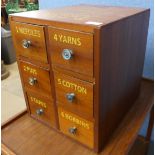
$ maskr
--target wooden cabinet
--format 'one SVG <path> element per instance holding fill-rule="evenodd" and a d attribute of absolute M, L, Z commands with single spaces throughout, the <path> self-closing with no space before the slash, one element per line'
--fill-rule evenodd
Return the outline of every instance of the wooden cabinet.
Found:
<path fill-rule="evenodd" d="M 28 109 L 30 116 L 51 127 L 55 127 L 57 131 L 61 132 L 71 138 L 90 148 L 96 152 L 101 151 L 104 147 L 112 134 L 134 102 L 138 95 L 143 68 L 149 19 L 149 9 L 121 7 L 116 7 L 85 5 L 79 5 L 50 10 L 42 10 L 13 14 L 9 17 L 16 51 L 23 88 Z"/>

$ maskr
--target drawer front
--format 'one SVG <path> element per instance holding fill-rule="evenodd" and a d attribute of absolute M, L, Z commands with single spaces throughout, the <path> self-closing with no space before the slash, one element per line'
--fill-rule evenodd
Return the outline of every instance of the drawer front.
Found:
<path fill-rule="evenodd" d="M 94 147 L 94 123 L 86 120 L 74 114 L 67 111 L 60 107 L 58 109 L 59 118 L 60 130 L 65 134 L 80 142 L 89 147 L 92 148 Z"/>
<path fill-rule="evenodd" d="M 22 75 L 24 83 L 25 88 L 27 91 L 27 89 L 44 95 L 48 97 L 50 96 L 51 98 L 51 89 L 50 78 L 49 71 L 34 65 L 26 62 L 21 61 L 19 62 Z"/>
<path fill-rule="evenodd" d="M 67 108 L 68 110 L 81 116 L 87 119 L 92 119 L 93 117 L 93 84 L 85 81 L 80 80 L 76 78 L 71 77 L 66 75 L 64 75 L 55 71 L 54 73 L 55 85 L 56 93 L 56 97 L 57 103 L 63 107 Z"/>
<path fill-rule="evenodd" d="M 89 76 L 93 76 L 93 34 L 84 33 L 80 32 L 66 30 L 49 27 L 48 30 L 50 46 L 51 57 L 53 65 L 56 65 L 65 69 L 83 74 Z"/>
<path fill-rule="evenodd" d="M 44 27 L 42 26 L 38 26 L 34 25 L 26 24 L 15 22 L 11 22 L 11 26 L 13 34 L 14 43 L 16 50 L 17 56 L 24 56 L 30 58 L 28 59 L 36 60 L 40 62 L 47 63 L 46 45 L 45 44 Z"/>
<path fill-rule="evenodd" d="M 55 126 L 56 124 L 54 109 L 53 105 L 53 101 L 39 95 L 37 95 L 33 93 L 27 92 L 27 94 L 30 110 L 31 115 L 36 118 L 47 124 L 51 126 Z"/>

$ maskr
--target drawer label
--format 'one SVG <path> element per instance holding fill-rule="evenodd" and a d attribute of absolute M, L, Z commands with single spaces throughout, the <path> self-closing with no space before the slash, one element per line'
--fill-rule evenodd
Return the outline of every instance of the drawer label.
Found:
<path fill-rule="evenodd" d="M 88 123 L 73 116 L 65 112 L 61 111 L 61 114 L 60 112 L 61 117 L 74 123 L 84 128 L 89 130 L 90 128 L 90 127 Z"/>
<path fill-rule="evenodd" d="M 16 26 L 16 32 L 19 33 L 26 35 L 32 36 L 35 37 L 39 37 L 40 39 L 41 35 L 41 34 L 39 30 L 27 28 L 25 27 Z"/>
<path fill-rule="evenodd" d="M 25 66 L 24 64 L 23 68 L 25 69 L 23 70 L 32 74 L 37 75 L 37 70 L 28 66 Z"/>
<path fill-rule="evenodd" d="M 31 96 L 30 99 L 31 101 L 45 108 L 47 107 L 45 102 L 42 101 L 36 98 Z"/>
<path fill-rule="evenodd" d="M 79 93 L 86 94 L 87 94 L 87 89 L 85 87 L 77 85 L 77 84 L 71 82 L 58 78 L 57 80 L 58 84 L 63 86 L 66 87 L 70 88 Z"/>
<path fill-rule="evenodd" d="M 73 44 L 71 45 L 81 46 L 82 45 L 81 40 L 79 37 L 66 36 L 61 34 L 55 34 L 54 33 L 53 38 L 55 41 L 67 44 Z"/>

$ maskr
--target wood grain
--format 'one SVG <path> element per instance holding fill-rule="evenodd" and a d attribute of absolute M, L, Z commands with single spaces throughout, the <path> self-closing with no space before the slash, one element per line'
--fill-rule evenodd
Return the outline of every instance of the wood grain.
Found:
<path fill-rule="evenodd" d="M 63 135 L 47 127 L 31 118 L 26 114 L 12 122 L 6 126 L 2 130 L 2 143 L 6 145 L 11 149 L 14 150 L 15 154 L 22 155 L 33 155 L 35 154 L 40 155 L 44 154 L 49 155 L 53 154 L 58 155 L 66 155 L 70 154 L 77 155 L 81 154 L 82 155 L 97 155 L 94 152 L 86 148 Z M 136 139 L 138 132 L 142 125 L 147 115 L 153 104 L 153 83 L 146 80 L 143 80 L 141 87 L 141 92 L 139 97 L 131 109 L 123 119 L 122 123 L 119 126 L 116 131 L 110 139 L 108 144 L 105 146 L 103 151 L 98 155 L 127 155 L 131 147 L 134 143 Z M 137 152 L 143 153 L 140 155 L 144 155 L 146 148 L 145 144 L 148 144 L 143 137 L 143 142 L 136 142 L 136 147 L 130 151 L 130 155 L 137 155 Z M 138 141 L 142 139 L 140 138 Z M 142 143 L 142 145 L 138 145 Z"/>
<path fill-rule="evenodd" d="M 89 76 L 93 76 L 93 34 L 89 33 L 85 33 L 68 30 L 55 28 L 51 27 L 48 27 L 48 33 L 49 37 L 50 49 L 52 64 L 60 67 L 61 68 L 69 70 L 82 74 Z M 73 58 L 70 60 L 64 60 L 62 56 L 62 51 L 65 49 L 69 49 L 73 51 Z M 71 40 L 72 37 L 75 41 L 78 38 L 80 41 L 80 43 L 74 42 L 77 44 L 74 44 Z M 57 36 L 54 40 L 55 35 L 57 35 Z M 69 39 L 66 38 L 69 37 Z"/>
<path fill-rule="evenodd" d="M 40 120 L 46 124 L 47 124 L 54 127 L 56 126 L 55 113 L 54 108 L 53 101 L 40 95 L 32 93 L 33 92 L 27 92 L 27 94 L 30 110 L 30 115 L 35 118 L 39 120 Z M 35 112 L 40 109 L 41 109 L 43 110 L 43 114 L 39 115 Z"/>
<path fill-rule="evenodd" d="M 114 155 L 127 154 L 131 148 L 134 142 L 137 137 L 139 131 L 145 119 L 145 118 L 150 111 L 154 103 L 153 98 L 154 100 L 154 92 L 153 94 L 154 89 L 153 82 L 149 81 L 146 80 L 141 83 L 141 92 L 138 98 L 131 109 L 123 119 L 122 123 L 119 126 L 115 132 L 111 137 L 109 142 L 103 152 L 106 155 Z M 117 139 L 116 137 L 117 135 Z"/>
<path fill-rule="evenodd" d="M 33 60 L 30 58 L 22 56 L 17 56 L 17 60 L 27 62 L 31 64 L 35 64 L 33 65 L 37 66 L 41 68 L 44 68 L 45 70 L 49 70 L 50 66 L 49 63 L 45 63 L 35 60 Z"/>
<path fill-rule="evenodd" d="M 130 151 L 129 151 L 128 155 L 144 155 L 148 154 L 148 150 L 149 142 L 147 141 L 145 141 L 144 137 L 140 136 L 138 136 L 138 137 L 135 141 Z"/>
<path fill-rule="evenodd" d="M 50 81 L 49 70 L 49 69 L 37 66 L 28 62 L 23 61 L 19 61 L 22 77 L 24 82 L 24 86 L 27 91 L 34 91 L 34 92 L 42 94 L 51 99 L 52 99 L 51 89 L 52 85 Z M 30 85 L 29 82 L 29 78 L 36 78 L 37 80 L 37 81 L 34 85 Z"/>
<path fill-rule="evenodd" d="M 27 109 L 24 110 L 19 113 L 18 113 L 12 117 L 1 124 L 1 129 L 3 129 L 4 128 L 12 122 L 13 122 L 19 118 L 27 113 Z"/>
<path fill-rule="evenodd" d="M 59 122 L 60 126 L 60 130 L 65 134 L 74 139 L 91 148 L 94 148 L 94 126 L 93 122 L 91 122 L 80 117 L 79 116 L 72 113 L 64 109 L 59 106 L 58 108 Z M 77 132 L 74 134 L 69 133 L 69 128 L 72 128 L 70 127 L 75 127 L 77 128 Z M 70 120 L 68 120 L 72 118 L 69 118 L 72 117 L 78 120 L 79 121 L 81 121 L 84 125 L 76 123 L 76 121 Z M 69 114 L 69 117 L 68 119 L 62 117 L 61 114 L 62 111 L 65 114 L 63 115 L 68 114 Z M 84 126 L 85 124 L 89 125 L 89 129 Z"/>
<path fill-rule="evenodd" d="M 11 29 L 14 42 L 14 46 L 16 51 L 16 55 L 19 56 L 24 56 L 30 58 L 32 60 L 36 60 L 42 62 L 47 63 L 47 58 L 46 49 L 44 33 L 44 28 L 43 26 L 27 24 L 18 22 L 10 21 L 11 23 Z M 23 48 L 22 45 L 22 41 L 25 39 L 31 41 L 31 44 L 29 48 Z"/>
<path fill-rule="evenodd" d="M 66 109 L 84 118 L 91 120 L 93 119 L 93 84 L 85 81 L 62 74 L 58 72 L 54 72 L 55 85 L 56 95 L 56 101 L 58 105 L 60 105 Z M 75 99 L 71 102 L 68 101 L 66 97 L 66 95 L 69 93 L 74 93 L 75 95 Z M 77 88 L 79 87 L 80 89 Z M 76 88 L 75 86 L 76 84 Z"/>
<path fill-rule="evenodd" d="M 16 155 L 14 152 L 5 145 L 3 144 L 1 144 L 1 154 L 4 155 Z"/>
<path fill-rule="evenodd" d="M 75 78 L 77 78 L 77 77 L 82 80 L 93 83 L 95 83 L 95 79 L 96 78 L 85 75 L 72 71 L 68 70 L 64 70 L 63 68 L 58 67 L 54 65 L 52 65 L 53 72 L 54 71 L 55 71 L 59 72 L 63 74 L 65 74 L 69 76 L 71 76 Z"/>
<path fill-rule="evenodd" d="M 148 28 L 149 18 L 149 10 L 140 14 L 130 17 L 126 19 L 109 24 L 103 27 L 101 31 L 102 36 L 100 42 L 101 42 L 100 55 L 100 65 L 99 63 L 100 68 L 99 81 L 96 81 L 96 83 L 99 87 L 99 112 L 95 112 L 99 117 L 99 148 L 101 149 L 105 144 L 108 140 L 113 131 L 115 130 L 119 123 L 130 108 L 134 102 L 134 101 L 138 95 L 140 87 L 140 83 L 143 70 L 143 66 L 144 62 L 146 45 Z M 94 104 L 98 104 L 95 101 Z M 98 93 L 96 90 L 95 93 Z M 98 63 L 99 62 L 93 62 Z"/>
<path fill-rule="evenodd" d="M 49 40 L 48 36 L 49 35 L 45 35 L 46 44 L 47 50 L 47 56 L 49 64 L 50 68 L 49 66 L 50 79 L 51 83 L 53 86 L 52 88 L 51 86 L 51 92 L 53 97 L 54 109 L 55 112 L 56 126 L 58 130 L 59 128 L 58 113 L 56 102 L 56 98 L 55 85 L 53 81 L 54 81 L 54 76 L 53 69 L 51 65 L 50 53 L 49 48 Z M 45 29 L 45 33 L 47 34 L 48 30 L 48 28 L 46 25 Z"/>
<path fill-rule="evenodd" d="M 74 6 L 61 8 L 61 9 L 33 11 L 33 15 L 29 12 L 16 14 L 10 16 L 11 25 L 15 44 L 17 51 L 17 58 L 34 67 L 41 72 L 38 78 L 41 85 L 37 88 L 33 90 L 27 83 L 28 74 L 26 74 L 20 69 L 24 91 L 41 94 L 44 97 L 53 102 L 58 127 L 58 122 L 57 105 L 62 107 L 69 112 L 82 118 L 88 120 L 92 120 L 94 124 L 93 147 L 94 151 L 99 152 L 105 147 L 109 139 L 123 118 L 129 110 L 138 96 L 144 61 L 148 27 L 149 19 L 149 9 L 145 9 L 124 7 L 117 7 L 82 5 Z M 56 83 L 56 77 L 60 74 L 59 78 L 63 78 L 79 84 L 88 88 L 88 92 L 87 96 L 77 95 L 78 104 L 69 105 L 66 101 L 65 94 L 71 91 L 68 86 L 65 89 Z M 36 46 L 35 50 L 41 51 L 40 54 L 25 52 L 19 54 L 21 47 L 20 41 L 26 36 L 19 30 L 21 34 L 17 33 L 17 28 L 13 28 L 18 25 L 29 28 L 26 31 L 30 39 L 32 38 Z M 62 49 L 69 49 L 74 51 L 72 60 L 67 61 L 62 58 Z M 41 39 L 35 40 L 37 38 L 33 33 L 35 29 L 41 31 Z M 70 41 L 72 37 L 81 40 L 80 44 Z M 60 39 L 54 37 L 56 33 Z M 53 73 L 54 71 L 56 73 L 54 78 Z M 60 38 L 65 38 L 62 41 Z M 33 28 L 32 34 L 30 33 Z"/>
<path fill-rule="evenodd" d="M 94 144 L 94 148 L 95 152 L 98 152 L 99 150 L 99 146 L 100 140 L 99 142 L 100 137 L 99 128 L 100 130 L 99 126 L 100 121 L 99 123 L 100 116 L 98 115 L 100 115 L 99 111 L 100 111 L 99 107 L 100 99 L 100 92 L 99 94 L 100 85 L 99 80 L 100 82 L 100 77 L 99 75 L 101 67 L 100 65 L 101 61 L 100 56 L 100 50 L 101 44 L 100 40 L 101 36 L 101 30 L 99 29 L 95 29 L 94 42 L 95 46 L 94 47 L 94 69 L 95 67 L 94 72 L 95 81 L 94 88 L 94 120 L 95 118 L 94 127 L 94 139 L 95 143 Z"/>
<path fill-rule="evenodd" d="M 125 18 L 139 13 L 144 11 L 147 10 L 142 8 L 126 7 L 121 7 L 98 5 L 93 5 L 85 4 L 87 5 L 81 4 L 83 5 L 68 6 L 60 8 L 52 9 L 41 10 L 37 11 L 27 12 L 13 14 L 10 16 L 14 19 L 12 20 L 20 21 L 24 22 L 25 20 L 30 23 L 50 25 L 57 27 L 62 27 L 63 29 L 62 25 L 66 28 L 70 27 L 72 30 L 76 30 L 81 28 L 81 31 L 89 32 L 92 31 L 93 33 L 93 28 L 96 27 L 101 27 L 108 24 Z M 94 22 L 94 24 L 90 24 L 86 22 Z M 95 24 L 96 21 L 96 26 Z"/>
<path fill-rule="evenodd" d="M 148 127 L 146 136 L 146 140 L 149 141 L 151 140 L 152 130 L 154 126 L 154 106 L 153 106 L 150 112 L 150 115 Z"/>

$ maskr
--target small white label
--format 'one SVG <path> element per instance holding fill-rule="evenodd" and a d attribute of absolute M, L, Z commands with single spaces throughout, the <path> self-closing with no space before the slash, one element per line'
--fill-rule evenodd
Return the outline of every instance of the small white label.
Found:
<path fill-rule="evenodd" d="M 101 25 L 104 24 L 100 22 L 88 21 L 84 23 L 92 25 L 98 25 L 96 26 Z"/>

